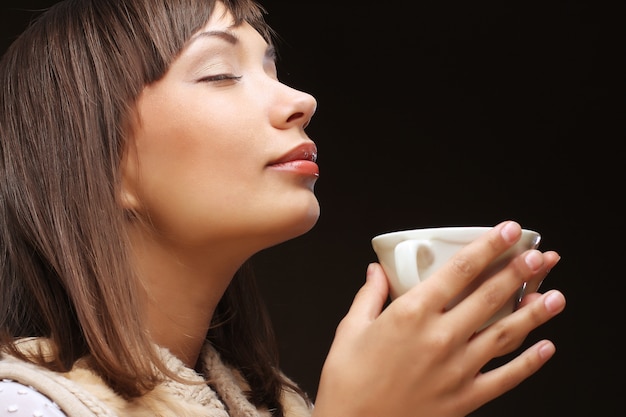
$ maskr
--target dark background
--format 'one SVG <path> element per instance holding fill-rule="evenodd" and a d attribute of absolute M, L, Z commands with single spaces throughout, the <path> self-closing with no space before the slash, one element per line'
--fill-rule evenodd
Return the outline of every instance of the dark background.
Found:
<path fill-rule="evenodd" d="M 283 369 L 314 396 L 319 372 L 338 323 L 364 280 L 366 265 L 375 259 L 369 240 L 378 233 L 408 228 L 455 225 L 492 225 L 509 218 L 543 234 L 541 248 L 558 250 L 563 257 L 541 289 L 559 288 L 569 301 L 563 314 L 530 334 L 524 347 L 546 337 L 557 343 L 557 354 L 543 369 L 512 391 L 476 411 L 472 416 L 515 416 L 624 415 L 624 219 L 624 146 L 623 115 L 623 42 L 621 14 L 603 2 L 552 1 L 534 2 L 507 1 L 497 2 L 465 1 L 338 2 L 265 0 L 269 21 L 281 36 L 279 68 L 283 82 L 316 95 L 320 106 L 307 132 L 318 143 L 321 175 L 316 188 L 323 212 L 311 233 L 260 253 L 252 261 L 265 291 L 280 341 Z M 4 1 L 1 9 L 2 51 L 31 15 L 17 10 L 50 5 L 55 1 Z M 384 358 L 371 366 L 386 366 Z"/>

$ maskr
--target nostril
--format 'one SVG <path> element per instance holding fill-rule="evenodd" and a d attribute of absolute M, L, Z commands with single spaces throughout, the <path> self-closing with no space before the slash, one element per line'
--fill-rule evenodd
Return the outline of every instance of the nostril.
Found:
<path fill-rule="evenodd" d="M 290 122 L 291 122 L 300 118 L 304 116 L 304 113 L 300 112 L 296 113 L 295 113 L 290 116 L 287 121 Z M 308 125 L 308 122 L 307 123 Z"/>

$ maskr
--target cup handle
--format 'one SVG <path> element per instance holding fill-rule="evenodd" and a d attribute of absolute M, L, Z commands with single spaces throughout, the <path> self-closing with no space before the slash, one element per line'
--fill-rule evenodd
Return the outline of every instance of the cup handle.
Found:
<path fill-rule="evenodd" d="M 403 241 L 397 244 L 394 251 L 397 277 L 401 285 L 408 289 L 421 281 L 419 270 L 423 271 L 434 263 L 434 254 L 431 243 L 426 240 L 413 239 Z"/>

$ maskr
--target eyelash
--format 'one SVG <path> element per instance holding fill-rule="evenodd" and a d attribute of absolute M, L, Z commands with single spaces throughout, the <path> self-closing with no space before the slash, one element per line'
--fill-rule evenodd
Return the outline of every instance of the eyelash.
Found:
<path fill-rule="evenodd" d="M 202 78 L 198 81 L 203 82 L 217 82 L 231 80 L 238 81 L 243 78 L 241 77 L 243 76 L 237 76 L 229 74 L 216 74 L 218 75 L 213 75 Z"/>

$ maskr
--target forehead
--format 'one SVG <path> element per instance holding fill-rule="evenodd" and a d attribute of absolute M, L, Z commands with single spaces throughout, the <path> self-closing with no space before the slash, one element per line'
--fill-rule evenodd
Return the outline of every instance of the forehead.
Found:
<path fill-rule="evenodd" d="M 265 49 L 269 46 L 267 39 L 245 20 L 238 23 L 230 11 L 220 2 L 216 2 L 216 6 L 209 19 L 189 40 L 183 50 L 181 55 L 187 55 L 197 48 L 196 44 L 200 44 L 204 43 L 196 41 L 213 37 L 220 38 L 230 44 L 242 46 L 240 41 L 246 39 L 244 43 L 249 46 L 256 45 Z"/>
<path fill-rule="evenodd" d="M 217 1 L 215 5 L 214 9 L 209 19 L 205 25 L 200 29 L 200 32 L 211 30 L 225 30 L 233 27 L 235 20 L 232 14 L 222 3 L 223 2 Z"/>

